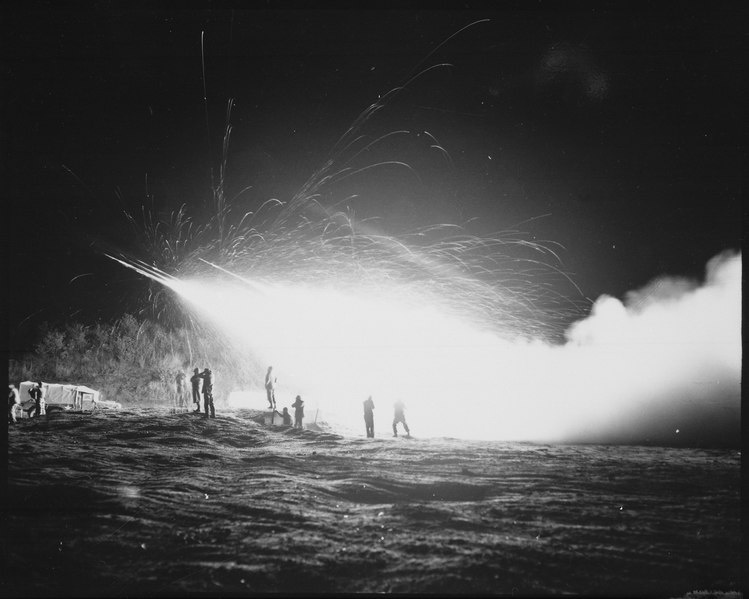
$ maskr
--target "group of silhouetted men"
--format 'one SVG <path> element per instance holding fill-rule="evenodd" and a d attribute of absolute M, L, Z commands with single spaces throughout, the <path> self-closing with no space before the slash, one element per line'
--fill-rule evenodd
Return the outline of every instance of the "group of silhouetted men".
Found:
<path fill-rule="evenodd" d="M 293 427 L 296 428 L 303 428 L 304 409 L 304 403 L 300 395 L 297 395 L 294 402 L 291 407 L 295 408 Z M 287 407 L 284 407 L 282 413 L 282 421 L 284 425 L 292 425 L 292 419 Z"/>
<path fill-rule="evenodd" d="M 215 418 L 215 411 L 213 393 L 214 376 L 210 368 L 205 368 L 202 372 L 196 367 L 190 381 L 192 389 L 192 401 L 195 406 L 194 413 L 201 413 L 200 398 L 202 392 L 205 414 L 206 418 L 210 417 Z M 265 385 L 268 407 L 272 411 L 276 411 L 276 394 L 277 378 L 273 371 L 273 367 L 269 365 L 265 378 Z M 402 424 L 407 436 L 410 436 L 410 430 L 405 417 L 405 406 L 402 400 L 398 399 L 394 404 L 394 416 L 392 424 L 393 436 L 398 437 L 398 424 Z M 374 411 L 375 407 L 373 399 L 370 395 L 363 403 L 366 434 L 367 438 L 374 438 Z M 304 402 L 299 394 L 291 406 L 294 410 L 293 428 L 303 428 L 304 410 Z M 180 372 L 177 376 L 176 381 L 177 401 L 181 403 L 184 399 L 185 383 L 185 375 Z M 281 414 L 283 424 L 292 426 L 292 419 L 288 407 L 284 407 Z"/>
<path fill-rule="evenodd" d="M 194 413 L 201 413 L 200 398 L 202 392 L 205 413 L 205 417 L 215 418 L 215 410 L 213 394 L 214 376 L 210 368 L 205 368 L 201 373 L 199 368 L 195 368 L 190 380 L 192 389 L 192 400 L 195 407 Z M 35 403 L 28 416 L 37 416 L 46 414 L 43 384 L 39 382 L 27 392 Z M 399 398 L 394 405 L 394 417 L 392 425 L 394 438 L 398 436 L 397 424 L 402 424 L 407 436 L 411 435 L 405 416 L 405 405 Z M 375 406 L 371 395 L 363 402 L 366 433 L 367 438 L 374 438 L 374 412 Z M 269 365 L 265 379 L 265 386 L 270 410 L 276 410 L 276 401 L 275 392 L 277 379 L 273 372 L 273 367 Z M 8 417 L 10 423 L 15 423 L 21 404 L 18 389 L 11 383 L 9 389 Z M 295 409 L 293 427 L 303 429 L 304 403 L 300 395 L 296 395 L 295 402 L 290 406 Z M 185 378 L 184 373 L 178 372 L 176 379 L 177 402 L 180 406 L 184 400 Z M 291 416 L 287 407 L 283 407 L 282 420 L 284 425 L 292 425 Z"/>
<path fill-rule="evenodd" d="M 190 380 L 192 388 L 192 400 L 195 407 L 194 413 L 201 413 L 200 398 L 202 392 L 205 413 L 205 417 L 215 418 L 215 410 L 213 394 L 214 376 L 210 368 L 205 368 L 202 372 L 196 367 Z M 39 382 L 27 392 L 35 402 L 29 414 L 30 417 L 46 414 L 43 384 Z M 21 408 L 21 402 L 18 390 L 14 384 L 9 384 L 8 417 L 10 423 L 16 423 L 18 412 Z M 407 436 L 411 435 L 405 416 L 405 405 L 399 398 L 394 405 L 394 417 L 392 425 L 394 438 L 398 436 L 397 424 L 402 424 Z M 374 438 L 374 412 L 375 406 L 371 395 L 363 402 L 366 433 L 367 438 Z M 277 379 L 273 372 L 273 367 L 269 365 L 265 379 L 265 386 L 270 410 L 276 410 L 276 403 L 275 392 Z M 303 429 L 304 403 L 300 395 L 296 395 L 295 402 L 290 406 L 295 409 L 293 427 Z M 184 400 L 185 382 L 185 373 L 179 372 L 176 378 L 177 401 L 180 406 Z M 292 425 L 291 415 L 287 407 L 283 407 L 282 420 L 284 425 Z"/>
<path fill-rule="evenodd" d="M 34 404 L 29 410 L 29 417 L 41 416 L 46 414 L 45 388 L 40 380 L 35 386 L 28 390 L 29 396 L 34 400 Z M 23 409 L 19 391 L 14 384 L 9 384 L 8 409 L 8 419 L 10 424 L 15 424 Z"/>
<path fill-rule="evenodd" d="M 276 392 L 277 378 L 273 371 L 273 366 L 269 366 L 266 373 L 265 380 L 265 386 L 269 410 L 276 411 Z M 295 402 L 290 406 L 295 409 L 294 416 L 294 420 L 293 424 L 294 428 L 303 428 L 304 408 L 304 403 L 300 395 L 296 395 Z M 292 425 L 291 415 L 286 407 L 284 407 L 281 416 L 284 425 Z"/>
<path fill-rule="evenodd" d="M 269 410 L 276 410 L 276 394 L 277 378 L 273 371 L 273 367 L 269 365 L 265 378 L 265 386 Z M 405 416 L 405 406 L 402 400 L 398 399 L 394 405 L 394 417 L 392 425 L 394 438 L 398 436 L 397 424 L 402 424 L 407 436 L 411 434 Z M 363 402 L 366 433 L 367 438 L 374 438 L 374 412 L 375 406 L 371 395 Z M 295 408 L 294 423 L 294 428 L 303 428 L 304 406 L 301 396 L 297 395 L 291 407 Z M 287 407 L 283 407 L 282 416 L 283 425 L 291 425 L 291 415 Z"/>
<path fill-rule="evenodd" d="M 215 418 L 215 410 L 213 393 L 214 379 L 214 375 L 210 368 L 206 368 L 201 372 L 199 368 L 195 368 L 192 376 L 190 380 L 192 391 L 192 401 L 195 407 L 194 413 L 201 413 L 200 397 L 202 392 L 205 412 L 205 417 Z M 176 402 L 178 407 L 186 407 L 185 392 L 185 373 L 179 372 L 176 378 L 176 386 L 177 398 Z"/>
<path fill-rule="evenodd" d="M 398 399 L 394 404 L 394 419 L 392 424 L 393 436 L 397 438 L 398 434 L 397 424 L 401 423 L 406 432 L 406 436 L 410 437 L 410 431 L 405 418 L 405 406 L 402 400 Z M 371 395 L 363 402 L 364 412 L 364 418 L 367 438 L 374 438 L 374 409 L 376 409 Z"/>

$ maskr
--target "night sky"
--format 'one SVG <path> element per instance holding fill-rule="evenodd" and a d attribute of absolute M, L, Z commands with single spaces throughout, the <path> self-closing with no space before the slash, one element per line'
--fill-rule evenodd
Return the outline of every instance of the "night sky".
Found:
<path fill-rule="evenodd" d="M 408 148 L 384 146 L 377 157 L 407 160 L 420 178 L 389 170 L 359 182 L 357 216 L 382 216 L 382 227 L 392 232 L 437 222 L 472 223 L 479 233 L 519 228 L 531 239 L 559 242 L 562 266 L 591 302 L 603 293 L 619 297 L 661 275 L 702 277 L 708 260 L 723 250 L 741 248 L 741 182 L 745 22 L 738 3 L 642 4 L 537 2 L 495 3 L 502 8 L 376 10 L 208 9 L 147 8 L 138 4 L 105 2 L 86 4 L 4 3 L 3 175 L 8 219 L 8 326 L 11 351 L 27 349 L 40 322 L 108 318 L 127 310 L 130 292 L 143 289 L 143 279 L 102 256 L 95 248 L 108 245 L 138 252 L 122 211 L 139 212 L 141 203 L 162 216 L 185 204 L 197 220 L 204 214 L 219 160 L 229 98 L 234 100 L 228 184 L 230 194 L 251 185 L 234 203 L 239 214 L 270 198 L 288 199 L 327 158 L 333 145 L 365 108 L 392 89 L 433 64 L 448 63 L 417 78 L 369 124 L 371 136 L 402 128 L 413 138 Z M 428 131 L 451 156 L 452 169 L 432 150 L 422 131 Z"/>

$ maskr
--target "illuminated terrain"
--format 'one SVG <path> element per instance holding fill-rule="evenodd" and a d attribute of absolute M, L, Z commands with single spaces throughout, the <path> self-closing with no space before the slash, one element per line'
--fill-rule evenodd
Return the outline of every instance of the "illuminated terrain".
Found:
<path fill-rule="evenodd" d="M 249 410 L 219 410 L 216 420 L 161 410 L 128 409 L 87 414 L 56 412 L 44 418 L 23 420 L 9 431 L 4 557 L 6 568 L 0 582 L 2 596 L 179 596 L 188 594 L 319 593 L 412 593 L 628 596 L 682 597 L 695 590 L 733 591 L 740 590 L 740 453 L 732 450 L 596 445 L 551 445 L 389 437 L 377 421 L 375 440 L 257 424 Z"/>

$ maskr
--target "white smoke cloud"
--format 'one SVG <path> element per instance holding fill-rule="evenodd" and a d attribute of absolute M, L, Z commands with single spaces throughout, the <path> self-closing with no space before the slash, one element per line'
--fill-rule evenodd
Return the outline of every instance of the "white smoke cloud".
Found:
<path fill-rule="evenodd" d="M 434 433 L 454 437 L 545 442 L 645 443 L 687 445 L 738 445 L 740 434 L 741 338 L 741 254 L 727 251 L 709 261 L 704 282 L 675 277 L 661 277 L 626 295 L 624 301 L 605 295 L 596 300 L 588 317 L 573 324 L 567 331 L 565 344 L 551 346 L 540 341 L 507 341 L 488 336 L 464 343 L 473 350 L 453 353 L 428 375 L 429 401 L 419 401 L 416 390 L 410 390 L 412 410 L 418 424 L 429 422 Z M 456 418 L 446 418 L 445 414 L 461 414 Z M 442 418 L 429 420 L 436 413 Z"/>
<path fill-rule="evenodd" d="M 624 302 L 604 295 L 595 303 L 589 317 L 573 325 L 567 332 L 568 342 L 561 351 L 576 354 L 572 359 L 580 376 L 596 384 L 588 385 L 584 405 L 596 400 L 607 405 L 611 421 L 598 423 L 603 427 L 594 432 L 583 427 L 571 427 L 567 434 L 574 439 L 594 438 L 639 441 L 678 441 L 677 437 L 708 440 L 727 435 L 737 442 L 740 429 L 741 336 L 741 253 L 725 252 L 709 261 L 703 283 L 680 278 L 660 277 L 639 290 L 628 293 Z M 596 399 L 590 396 L 591 389 L 599 395 Z"/>

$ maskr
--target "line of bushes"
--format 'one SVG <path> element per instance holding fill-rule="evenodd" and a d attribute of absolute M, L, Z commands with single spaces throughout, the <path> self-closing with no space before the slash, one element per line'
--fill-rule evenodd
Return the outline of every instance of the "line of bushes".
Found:
<path fill-rule="evenodd" d="M 177 372 L 183 371 L 189 379 L 194 368 L 211 368 L 215 373 L 214 396 L 220 404 L 233 389 L 247 389 L 260 385 L 264 372 L 261 365 L 255 364 L 251 356 L 228 345 L 225 339 L 207 326 L 196 325 L 191 328 L 168 329 L 150 320 L 140 320 L 128 313 L 110 323 L 98 323 L 91 325 L 73 322 L 60 326 L 45 325 L 39 336 L 40 340 L 32 352 L 9 361 L 9 381 L 17 384 L 27 380 L 60 383 L 83 384 L 101 391 L 104 399 L 115 400 L 127 405 L 167 405 L 172 403 Z"/>

